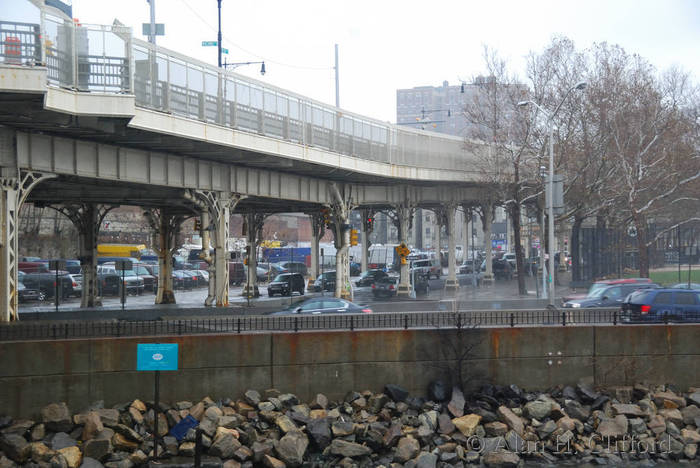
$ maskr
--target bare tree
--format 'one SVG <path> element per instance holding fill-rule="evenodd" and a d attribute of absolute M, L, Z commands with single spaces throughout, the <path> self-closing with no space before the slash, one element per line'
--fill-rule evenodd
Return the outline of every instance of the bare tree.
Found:
<path fill-rule="evenodd" d="M 524 271 L 524 258 L 520 234 L 521 205 L 531 189 L 530 182 L 535 161 L 525 144 L 531 132 L 530 122 L 516 115 L 517 104 L 526 95 L 527 89 L 508 69 L 506 62 L 493 51 L 485 47 L 484 56 L 487 78 L 476 78 L 470 88 L 472 98 L 465 106 L 464 114 L 469 126 L 467 133 L 466 146 L 479 155 L 477 169 L 487 188 L 483 193 L 487 203 L 502 203 L 506 208 L 512 221 L 517 269 L 520 272 Z M 524 275 L 519 274 L 518 279 L 519 294 L 526 294 Z M 489 248 L 490 239 L 485 239 L 487 253 Z M 483 151 L 484 142 L 489 147 Z"/>

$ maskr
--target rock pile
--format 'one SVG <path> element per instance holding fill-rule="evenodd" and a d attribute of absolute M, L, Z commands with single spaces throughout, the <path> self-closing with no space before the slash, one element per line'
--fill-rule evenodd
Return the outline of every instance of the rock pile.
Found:
<path fill-rule="evenodd" d="M 463 467 L 473 463 L 489 466 L 516 466 L 524 461 L 547 464 L 561 462 L 617 465 L 637 461 L 646 464 L 666 460 L 695 461 L 700 440 L 700 389 L 683 395 L 669 387 L 619 387 L 602 393 L 586 385 L 556 388 L 544 393 L 528 393 L 513 385 L 508 387 L 484 386 L 476 393 L 464 396 L 457 388 L 450 393 L 440 384 L 430 384 L 430 399 L 411 396 L 399 386 L 387 384 L 383 393 L 349 392 L 342 401 L 331 402 L 321 393 L 308 403 L 300 402 L 296 396 L 269 389 L 262 394 L 250 389 L 239 399 L 214 401 L 208 397 L 198 402 L 181 401 L 170 406 L 161 404 L 157 417 L 152 403 L 137 400 L 106 409 L 100 402 L 74 415 L 63 402 L 44 407 L 37 421 L 0 417 L 0 468 L 15 466 L 58 468 L 98 467 L 125 468 L 148 464 L 153 456 L 154 432 L 160 436 L 159 465 L 169 467 L 192 466 L 195 452 L 201 449 L 203 466 L 229 468 L 263 466 L 272 468 L 295 467 Z"/>

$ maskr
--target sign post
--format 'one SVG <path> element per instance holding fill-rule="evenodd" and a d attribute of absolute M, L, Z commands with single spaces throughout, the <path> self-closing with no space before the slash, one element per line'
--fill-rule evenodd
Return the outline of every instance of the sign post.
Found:
<path fill-rule="evenodd" d="M 154 406 L 154 459 L 158 458 L 159 428 L 159 408 L 160 371 L 170 371 L 178 369 L 178 343 L 139 343 L 137 346 L 137 371 L 155 371 Z"/>
<path fill-rule="evenodd" d="M 119 260 L 115 262 L 115 269 L 122 272 L 122 276 L 120 286 L 122 310 L 124 310 L 126 301 L 126 296 L 127 288 L 125 282 L 125 270 L 132 270 L 132 262 L 129 260 Z"/>
<path fill-rule="evenodd" d="M 65 268 L 65 260 L 49 260 L 49 269 L 55 271 L 55 307 L 56 313 L 58 310 L 59 302 L 59 298 L 62 292 L 62 281 L 59 281 L 59 271 Z"/>

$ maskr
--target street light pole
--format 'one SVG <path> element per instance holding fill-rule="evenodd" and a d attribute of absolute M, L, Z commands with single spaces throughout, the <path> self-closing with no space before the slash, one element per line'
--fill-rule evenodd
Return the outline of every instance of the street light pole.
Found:
<path fill-rule="evenodd" d="M 546 193 L 548 217 L 548 228 L 549 246 L 548 253 L 549 257 L 548 261 L 549 277 L 548 297 L 550 305 L 554 305 L 554 232 L 553 185 L 554 171 L 553 140 L 554 124 L 553 119 L 569 95 L 574 89 L 581 90 L 585 88 L 587 84 L 586 82 L 580 82 L 568 89 L 568 90 L 552 114 L 550 114 L 534 101 L 520 101 L 517 106 L 526 106 L 531 103 L 538 108 L 547 118 L 549 133 L 549 178 Z M 542 238 L 541 242 L 544 242 L 544 229 L 542 229 Z"/>
<path fill-rule="evenodd" d="M 553 183 L 554 176 L 553 135 L 553 131 L 554 127 L 553 122 L 550 122 L 549 129 L 549 167 L 548 194 L 545 198 L 548 199 L 548 238 L 549 243 L 548 276 L 549 285 L 548 292 L 549 304 L 554 305 L 554 299 L 555 295 L 554 286 L 554 276 L 555 272 L 554 268 L 555 264 L 554 259 L 554 232 Z"/>
<path fill-rule="evenodd" d="M 221 0 L 217 0 L 218 6 L 218 34 L 217 38 L 218 54 L 218 67 L 221 68 L 222 64 L 222 43 L 221 20 Z"/>

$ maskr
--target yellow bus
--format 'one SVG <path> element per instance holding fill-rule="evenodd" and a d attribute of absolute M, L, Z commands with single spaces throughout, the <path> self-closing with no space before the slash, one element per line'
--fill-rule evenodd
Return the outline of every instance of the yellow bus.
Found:
<path fill-rule="evenodd" d="M 141 256 L 146 250 L 146 246 L 142 244 L 97 244 L 97 253 L 98 257 L 126 257 L 141 258 Z"/>

